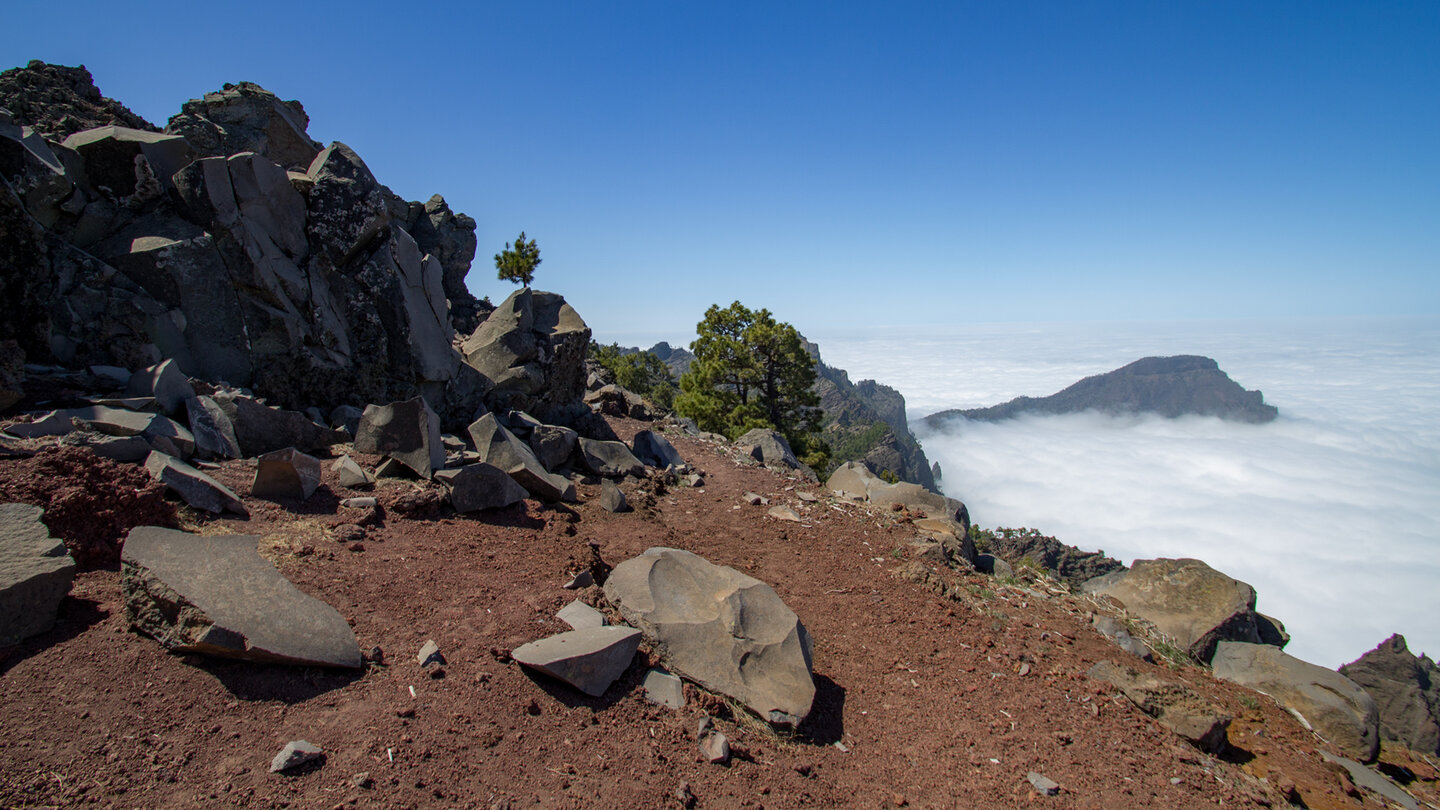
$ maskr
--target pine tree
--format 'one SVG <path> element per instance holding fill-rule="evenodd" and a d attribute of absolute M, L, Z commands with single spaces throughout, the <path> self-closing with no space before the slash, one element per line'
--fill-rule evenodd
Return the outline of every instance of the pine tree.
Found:
<path fill-rule="evenodd" d="M 506 280 L 521 284 L 528 288 L 533 280 L 534 272 L 541 262 L 538 246 L 533 238 L 527 242 L 523 230 L 514 243 L 513 251 L 510 243 L 506 243 L 505 250 L 498 254 L 494 258 L 500 280 Z"/>

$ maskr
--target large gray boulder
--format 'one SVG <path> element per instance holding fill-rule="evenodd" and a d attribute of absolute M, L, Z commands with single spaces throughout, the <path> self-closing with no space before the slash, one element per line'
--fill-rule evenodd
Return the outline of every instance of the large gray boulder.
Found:
<path fill-rule="evenodd" d="M 283 499 L 304 500 L 313 495 L 321 482 L 322 472 L 320 461 L 293 448 L 288 448 L 261 455 L 257 460 L 256 472 L 252 482 L 251 493 L 253 497 L 272 500 Z"/>
<path fill-rule="evenodd" d="M 584 362 L 591 332 L 579 315 L 559 294 L 525 289 L 514 293 L 498 306 L 464 343 L 462 349 L 465 362 L 482 373 L 496 386 L 486 397 L 491 410 L 521 410 L 547 421 L 557 421 L 573 415 L 582 402 L 586 379 Z"/>
<path fill-rule="evenodd" d="M 1426 655 L 1417 656 L 1408 649 L 1404 636 L 1394 634 L 1358 659 L 1339 668 L 1339 672 L 1363 688 L 1376 702 L 1380 715 L 1382 738 L 1398 742 L 1417 752 L 1430 755 L 1440 755 L 1440 668 Z"/>
<path fill-rule="evenodd" d="M 232 425 L 240 452 L 246 458 L 290 447 L 306 452 L 317 452 L 350 439 L 345 432 L 318 425 L 303 413 L 268 406 L 248 396 L 231 392 L 219 392 L 214 397 L 216 404 Z"/>
<path fill-rule="evenodd" d="M 641 632 L 631 627 L 601 626 L 569 631 L 525 644 L 512 651 L 511 657 L 520 664 L 555 677 L 594 697 L 600 697 L 628 668 L 641 640 Z"/>
<path fill-rule="evenodd" d="M 528 442 L 536 457 L 546 470 L 553 472 L 567 462 L 575 451 L 579 434 L 575 430 L 561 426 L 541 425 L 532 429 Z"/>
<path fill-rule="evenodd" d="M 458 512 L 464 513 L 508 506 L 521 501 L 526 497 L 526 490 L 504 471 L 487 463 L 479 462 L 456 469 L 446 470 L 437 473 L 435 478 L 450 489 L 450 500 L 453 508 Z"/>
<path fill-rule="evenodd" d="M 590 439 L 581 436 L 578 441 L 581 459 L 586 469 L 597 475 L 609 477 L 618 477 L 628 475 L 644 475 L 644 464 L 634 456 L 629 447 L 622 442 Z"/>
<path fill-rule="evenodd" d="M 1229 641 L 1222 641 L 1217 644 L 1211 664 L 1215 677 L 1242 685 L 1269 695 L 1286 708 L 1300 715 L 1309 726 L 1339 747 L 1348 755 L 1368 762 L 1375 758 L 1379 745 L 1379 712 L 1374 700 L 1355 682 L 1337 672 L 1297 659 L 1270 645 Z"/>
<path fill-rule="evenodd" d="M 1199 559 L 1159 559 L 1137 560 L 1130 569 L 1122 569 L 1083 583 L 1082 590 L 1086 593 L 1110 596 L 1122 602 L 1128 611 L 1152 623 L 1163 634 L 1200 662 L 1209 662 L 1218 641 L 1226 640 L 1261 643 L 1255 610 L 1256 594 L 1251 586 L 1215 570 Z"/>
<path fill-rule="evenodd" d="M 75 563 L 62 541 L 51 537 L 48 529 L 41 521 L 43 509 L 26 504 L 0 504 L 0 648 L 15 644 L 24 639 L 47 631 L 53 627 L 60 603 L 69 592 L 76 568 Z"/>
<path fill-rule="evenodd" d="M 1159 723 L 1204 751 L 1214 754 L 1222 753 L 1228 747 L 1228 727 L 1233 717 L 1183 684 L 1166 681 L 1107 660 L 1096 663 L 1088 672 L 1090 678 L 1110 683 L 1115 686 L 1142 711 L 1156 718 Z"/>
<path fill-rule="evenodd" d="M 145 466 L 153 479 L 164 484 L 190 506 L 217 514 L 228 511 L 248 518 L 248 511 L 235 493 L 205 473 L 169 455 L 153 450 L 146 459 Z"/>
<path fill-rule="evenodd" d="M 663 469 L 673 466 L 678 467 L 684 465 L 684 460 L 674 446 L 664 437 L 652 431 L 644 430 L 637 433 L 632 441 L 633 455 L 647 465 L 656 468 Z"/>
<path fill-rule="evenodd" d="M 504 471 L 529 493 L 542 500 L 572 502 L 576 500 L 576 491 L 573 483 L 564 477 L 547 471 L 526 443 L 522 441 L 501 424 L 493 413 L 486 413 L 467 428 L 481 460 Z"/>
<path fill-rule="evenodd" d="M 729 567 L 717 566 L 688 551 L 657 547 L 616 566 L 604 583 L 605 595 L 629 623 L 641 629 L 674 671 L 708 689 L 731 696 L 774 725 L 797 726 L 809 713 L 816 692 L 812 676 L 812 650 L 809 632 L 769 585 Z"/>
<path fill-rule="evenodd" d="M 423 397 L 382 405 L 371 404 L 366 406 L 356 431 L 354 445 L 356 452 L 386 455 L 400 462 L 424 479 L 428 479 L 437 471 L 445 468 L 445 451 L 441 436 L 440 421 Z"/>
<path fill-rule="evenodd" d="M 361 667 L 361 655 L 353 632 L 343 617 L 329 605 L 300 591 L 257 553 L 258 536 L 203 536 L 154 527 L 138 527 L 129 531 L 122 553 L 122 591 L 126 616 L 131 625 L 171 650 L 264 662 L 350 668 Z"/>
<path fill-rule="evenodd" d="M 196 454 L 203 458 L 220 459 L 241 457 L 241 451 L 234 427 L 226 413 L 211 396 L 197 396 L 185 401 L 190 430 L 194 438 Z"/>
<path fill-rule="evenodd" d="M 931 518 L 953 520 L 965 528 L 963 534 L 968 535 L 970 521 L 967 508 L 962 502 L 928 490 L 917 484 L 907 482 L 887 483 L 861 463 L 852 461 L 840 465 L 826 482 L 827 488 L 844 497 L 886 508 L 898 505 L 922 513 Z"/>
<path fill-rule="evenodd" d="M 797 469 L 801 466 L 793 451 L 784 437 L 776 431 L 756 428 L 739 437 L 735 443 L 742 454 L 748 455 L 767 466 Z"/>

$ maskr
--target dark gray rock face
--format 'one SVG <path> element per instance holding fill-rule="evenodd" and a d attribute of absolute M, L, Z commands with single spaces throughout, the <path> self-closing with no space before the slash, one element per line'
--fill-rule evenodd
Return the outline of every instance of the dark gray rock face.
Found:
<path fill-rule="evenodd" d="M 1440 755 L 1440 668 L 1426 655 L 1416 656 L 1409 651 L 1403 636 L 1394 634 L 1357 660 L 1339 668 L 1339 672 L 1356 683 L 1372 697 L 1379 709 L 1381 738 L 1402 743 L 1413 751 L 1431 755 Z"/>
<path fill-rule="evenodd" d="M 637 433 L 632 442 L 633 452 L 637 459 L 649 466 L 662 469 L 673 466 L 678 467 L 684 465 L 684 460 L 672 444 L 662 436 L 651 431 L 645 430 Z"/>
<path fill-rule="evenodd" d="M 736 447 L 744 454 L 749 455 L 766 466 L 798 469 L 801 465 L 785 438 L 776 431 L 759 428 L 747 432 L 736 440 Z"/>
<path fill-rule="evenodd" d="M 559 294 L 523 289 L 514 293 L 498 306 L 465 342 L 462 349 L 466 362 L 494 383 L 494 389 L 487 394 L 486 401 L 492 411 L 522 410 L 546 422 L 561 422 L 574 417 L 576 408 L 585 393 L 585 362 L 591 331 L 575 311 Z"/>
<path fill-rule="evenodd" d="M 445 470 L 436 474 L 436 479 L 450 488 L 450 499 L 453 509 L 462 513 L 504 507 L 522 501 L 526 496 L 526 490 L 504 471 L 487 463 L 480 462 L 452 470 Z"/>
<path fill-rule="evenodd" d="M 495 415 L 487 413 L 469 426 L 468 430 L 480 459 L 504 471 L 528 492 L 538 498 L 549 501 L 574 501 L 576 497 L 574 485 L 564 477 L 547 471 L 534 454 L 529 446 L 500 424 Z"/>
<path fill-rule="evenodd" d="M 1103 551 L 1089 552 L 1062 543 L 1053 537 L 1041 535 L 1037 530 L 999 529 L 982 533 L 987 552 L 1015 564 L 1026 557 L 1075 588 L 1087 581 L 1123 568 L 1123 563 L 1105 555 Z"/>
<path fill-rule="evenodd" d="M 48 631 L 54 624 L 60 603 L 69 592 L 76 568 L 75 563 L 62 541 L 51 537 L 48 529 L 41 521 L 43 510 L 30 504 L 0 504 L 0 647 L 16 644 L 26 638 Z"/>
<path fill-rule="evenodd" d="M 189 505 L 217 514 L 228 511 L 248 518 L 248 511 L 235 493 L 203 472 L 163 453 L 152 451 L 146 459 L 145 466 L 152 478 L 165 485 Z"/>
<path fill-rule="evenodd" d="M 226 156 L 253 151 L 288 169 L 304 171 L 322 149 L 321 145 L 311 140 L 306 133 L 309 119 L 299 101 L 282 101 L 272 93 L 251 82 L 223 85 L 222 90 L 185 103 L 180 114 L 171 117 L 166 128 L 167 133 L 184 137 L 197 154 L 208 156 Z"/>
<path fill-rule="evenodd" d="M 948 421 L 961 416 L 970 420 L 999 421 L 1026 413 L 1061 414 L 1092 410 L 1113 414 L 1136 413 L 1154 413 L 1171 418 L 1187 415 L 1215 416 L 1227 420 L 1254 423 L 1274 421 L 1279 410 L 1265 403 L 1261 391 L 1244 389 L 1219 368 L 1215 360 L 1202 356 L 1181 355 L 1170 357 L 1147 357 L 1111 372 L 1086 378 L 1051 396 L 1040 398 L 1022 396 L 1003 404 L 981 409 L 947 410 L 925 417 L 924 422 L 929 429 L 942 429 Z"/>
<path fill-rule="evenodd" d="M 474 253 L 474 222 L 436 198 L 425 204 L 404 202 L 377 181 L 356 153 L 338 142 L 323 150 L 306 135 L 304 110 L 252 84 L 232 85 L 186 105 L 164 135 L 138 120 L 80 118 L 39 133 L 21 127 L 39 122 L 45 109 L 105 107 L 82 68 L 80 85 L 66 90 L 54 67 L 14 72 L 18 96 L 40 91 L 47 101 L 0 125 L 0 291 L 17 317 L 0 326 L 0 340 L 13 337 L 31 362 L 143 368 L 168 358 L 191 378 L 248 387 L 275 404 L 292 408 L 403 400 L 422 393 L 453 430 L 464 426 L 492 385 L 462 361 L 451 344 L 453 312 L 477 322 L 484 308 L 464 289 L 463 278 Z"/>
<path fill-rule="evenodd" d="M 257 553 L 258 536 L 203 536 L 153 527 L 139 527 L 130 531 L 122 553 L 122 587 L 126 616 L 131 625 L 173 651 L 190 652 L 263 662 L 351 668 L 361 667 L 361 655 L 353 632 L 343 617 L 330 606 L 298 590 Z"/>
<path fill-rule="evenodd" d="M 61 140 L 74 132 L 110 125 L 117 125 L 140 130 L 158 131 L 158 127 L 146 121 L 115 100 L 102 96 L 90 73 L 84 66 L 74 67 L 48 64 L 38 60 L 31 60 L 25 68 L 14 68 L 0 73 L 0 107 L 10 111 L 14 116 L 16 123 L 33 127 L 46 137 Z"/>
<path fill-rule="evenodd" d="M 603 626 L 569 631 L 525 644 L 512 651 L 512 658 L 519 663 L 557 678 L 594 697 L 601 696 L 625 671 L 632 661 L 641 639 L 641 632 L 631 627 Z"/>
<path fill-rule="evenodd" d="M 346 433 L 323 427 L 313 422 L 303 413 L 271 407 L 246 396 L 228 392 L 219 392 L 213 397 L 220 410 L 231 423 L 242 456 L 250 457 L 290 447 L 306 452 L 317 452 L 349 439 Z"/>
<path fill-rule="evenodd" d="M 1375 701 L 1359 686 L 1344 675 L 1290 656 L 1273 646 L 1223 640 L 1217 646 L 1212 663 L 1214 677 L 1255 689 L 1269 695 L 1282 705 L 1301 715 L 1310 726 L 1349 755 L 1366 762 L 1374 760 L 1379 748 L 1379 713 Z"/>
<path fill-rule="evenodd" d="M 597 440 L 580 437 L 578 441 L 581 458 L 586 469 L 597 475 L 612 477 L 631 475 L 639 476 L 644 474 L 644 465 L 631 453 L 630 448 L 621 442 Z"/>
<path fill-rule="evenodd" d="M 445 466 L 445 451 L 442 440 L 439 419 L 424 399 L 418 396 L 408 400 L 382 405 L 367 405 L 357 427 L 354 443 L 357 452 L 386 455 L 403 463 L 423 479 L 427 479 Z"/>
<path fill-rule="evenodd" d="M 578 439 L 578 433 L 568 427 L 542 425 L 533 429 L 528 441 L 536 457 L 545 468 L 552 472 L 566 463 L 574 453 Z"/>

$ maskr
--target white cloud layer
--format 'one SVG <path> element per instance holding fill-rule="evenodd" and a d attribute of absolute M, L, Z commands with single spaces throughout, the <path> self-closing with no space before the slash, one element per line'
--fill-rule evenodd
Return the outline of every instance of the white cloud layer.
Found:
<path fill-rule="evenodd" d="M 1408 321 L 979 326 L 913 334 L 816 335 L 827 363 L 849 370 L 852 379 L 876 378 L 906 395 L 912 420 L 939 410 L 997 404 L 1021 394 L 1046 396 L 1080 379 L 1150 355 L 1201 354 L 1213 357 L 1241 386 L 1260 389 L 1281 414 L 1275 423 L 1257 426 L 1204 418 L 1110 417 L 1092 413 L 1053 417 L 1028 417 L 996 424 L 960 422 L 950 431 L 921 435 L 928 456 L 943 466 L 945 492 L 966 502 L 976 523 L 986 526 L 1030 526 L 1081 548 L 1100 549 L 1125 561 L 1162 556 L 1194 556 L 1257 588 L 1259 610 L 1283 620 L 1293 637 L 1288 652 L 1331 668 L 1355 659 L 1394 631 L 1405 635 L 1413 651 L 1440 655 L 1440 322 Z"/>

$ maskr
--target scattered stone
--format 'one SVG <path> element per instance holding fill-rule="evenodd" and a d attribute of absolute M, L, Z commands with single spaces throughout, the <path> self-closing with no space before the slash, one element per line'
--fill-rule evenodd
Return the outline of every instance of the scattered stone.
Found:
<path fill-rule="evenodd" d="M 131 625 L 173 651 L 198 653 L 263 662 L 351 668 L 361 667 L 361 655 L 352 630 L 336 609 L 300 591 L 257 553 L 258 536 L 206 536 L 153 527 L 138 527 L 130 531 L 123 548 L 121 582 L 126 617 Z"/>
<path fill-rule="evenodd" d="M 1326 760 L 1344 768 L 1353 784 L 1365 790 L 1376 794 L 1406 810 L 1421 810 L 1420 804 L 1405 790 L 1375 770 L 1351 759 L 1334 755 L 1322 749 L 1318 752 Z"/>
<path fill-rule="evenodd" d="M 240 458 L 241 452 L 233 424 L 214 398 L 208 396 L 195 396 L 185 401 L 190 430 L 194 438 L 196 453 L 204 458 Z"/>
<path fill-rule="evenodd" d="M 433 666 L 443 666 L 448 662 L 440 651 L 437 643 L 432 639 L 425 642 L 420 649 L 417 655 L 417 661 L 422 668 L 427 668 Z"/>
<path fill-rule="evenodd" d="M 626 497 L 617 485 L 610 479 L 605 479 L 602 483 L 601 495 L 599 501 L 601 506 L 609 512 L 618 513 L 630 511 Z"/>
<path fill-rule="evenodd" d="M 611 477 L 619 477 L 627 475 L 639 476 L 644 474 L 644 465 L 635 457 L 624 443 L 616 441 L 604 441 L 580 437 L 578 441 L 581 457 L 585 468 L 596 475 Z"/>
<path fill-rule="evenodd" d="M 801 501 L 809 503 L 816 503 L 820 498 L 812 492 L 806 491 L 798 492 L 798 497 Z"/>
<path fill-rule="evenodd" d="M 125 391 L 126 395 L 132 397 L 153 397 L 163 413 L 174 415 L 187 400 L 195 397 L 195 392 L 189 380 L 171 358 L 158 364 L 136 372 L 130 376 Z"/>
<path fill-rule="evenodd" d="M 605 594 L 630 624 L 640 628 L 672 670 L 710 690 L 733 697 L 774 725 L 797 726 L 809 712 L 814 698 L 811 641 L 805 627 L 769 585 L 728 567 L 715 566 L 692 552 L 666 548 L 654 548 L 615 567 L 605 584 Z"/>
<path fill-rule="evenodd" d="M 692 810 L 696 805 L 698 800 L 693 792 L 689 783 L 682 781 L 677 788 L 674 795 L 677 800 L 685 810 Z"/>
<path fill-rule="evenodd" d="M 353 497 L 342 500 L 340 505 L 345 508 L 366 509 L 375 508 L 378 504 L 378 499 L 373 496 L 368 496 L 364 497 Z"/>
<path fill-rule="evenodd" d="M 289 770 L 324 757 L 323 750 L 305 740 L 290 741 L 273 759 L 270 766 L 270 773 L 277 773 Z"/>
<path fill-rule="evenodd" d="M 350 437 L 344 432 L 317 425 L 301 412 L 267 406 L 251 397 L 227 391 L 214 394 L 213 399 L 232 424 L 242 457 L 252 457 L 276 450 L 292 447 L 307 453 L 319 452 L 335 444 L 349 441 Z"/>
<path fill-rule="evenodd" d="M 423 397 L 417 396 L 407 400 L 383 405 L 367 404 L 358 425 L 354 441 L 355 452 L 385 455 L 402 463 L 422 479 L 427 479 L 445 466 L 445 455 L 439 419 Z"/>
<path fill-rule="evenodd" d="M 331 467 L 331 472 L 336 475 L 340 486 L 351 489 L 365 489 L 373 487 L 375 483 L 375 477 L 366 471 L 346 453 L 336 460 Z"/>
<path fill-rule="evenodd" d="M 530 448 L 500 423 L 494 414 L 487 413 L 470 425 L 468 431 L 483 462 L 493 465 L 509 475 L 530 494 L 541 500 L 575 502 L 576 496 L 574 484 L 562 476 L 550 472 L 543 466 Z"/>
<path fill-rule="evenodd" d="M 69 447 L 83 447 L 104 458 L 119 462 L 129 463 L 143 461 L 155 448 L 143 436 L 110 436 L 96 432 L 88 427 L 84 430 L 77 430 L 64 436 L 59 440 L 59 444 Z"/>
<path fill-rule="evenodd" d="M 532 429 L 528 442 L 537 459 L 546 470 L 553 472 L 565 464 L 571 457 L 577 445 L 578 433 L 570 428 L 540 424 Z"/>
<path fill-rule="evenodd" d="M 26 504 L 0 504 L 0 647 L 5 647 L 50 630 L 54 624 L 60 603 L 69 592 L 77 566 L 63 542 L 51 536 L 49 530 L 41 520 L 44 513 L 41 508 Z"/>
<path fill-rule="evenodd" d="M 360 772 L 353 775 L 350 780 L 351 787 L 368 790 L 374 787 L 374 781 L 369 772 Z"/>
<path fill-rule="evenodd" d="M 754 506 L 764 505 L 769 503 L 769 499 L 761 496 L 759 494 L 752 492 L 746 492 L 742 499 L 748 504 Z"/>
<path fill-rule="evenodd" d="M 731 755 L 731 747 L 725 735 L 719 732 L 711 732 L 703 737 L 699 742 L 699 749 L 702 757 L 707 763 L 724 765 L 728 763 Z"/>
<path fill-rule="evenodd" d="M 528 493 L 512 477 L 493 465 L 480 462 L 454 470 L 445 470 L 436 474 L 436 480 L 449 487 L 450 504 L 458 512 L 464 513 L 504 507 L 523 501 Z"/>
<path fill-rule="evenodd" d="M 409 492 L 399 497 L 393 504 L 394 510 L 409 519 L 428 519 L 436 517 L 440 514 L 446 499 L 440 492 L 432 489 L 424 489 Z"/>
<path fill-rule="evenodd" d="M 685 704 L 683 682 L 679 677 L 660 669 L 652 669 L 647 672 L 643 684 L 646 699 L 652 703 L 674 709 L 682 709 Z"/>
<path fill-rule="evenodd" d="M 791 469 L 798 469 L 801 465 L 785 438 L 776 431 L 759 428 L 750 431 L 741 436 L 734 443 L 742 455 L 749 456 L 767 466 Z"/>
<path fill-rule="evenodd" d="M 1161 559 L 1137 560 L 1130 569 L 1122 569 L 1085 582 L 1081 589 L 1086 593 L 1110 596 L 1121 601 L 1128 611 L 1154 624 L 1158 630 L 1200 662 L 1209 662 L 1218 642 L 1225 640 L 1260 643 L 1255 610 L 1256 595 L 1252 587 L 1215 570 L 1199 559 Z"/>
<path fill-rule="evenodd" d="M 597 609 L 579 600 L 574 600 L 561 609 L 555 616 L 575 630 L 585 629 L 604 626 L 606 623 L 604 615 Z"/>
<path fill-rule="evenodd" d="M 555 677 L 594 697 L 602 695 L 629 667 L 641 639 L 641 632 L 629 627 L 606 626 L 566 632 L 525 644 L 511 652 L 512 658 L 523 665 Z"/>
<path fill-rule="evenodd" d="M 1107 660 L 1096 663 L 1089 671 L 1089 677 L 1114 685 L 1141 710 L 1154 717 L 1161 724 L 1203 751 L 1214 754 L 1222 753 L 1228 745 L 1228 727 L 1232 718 L 1215 705 L 1184 685 L 1166 681 Z"/>
<path fill-rule="evenodd" d="M 376 467 L 375 478 L 406 480 L 418 480 L 415 471 L 399 460 L 394 458 L 386 458 Z"/>
<path fill-rule="evenodd" d="M 648 466 L 663 469 L 674 466 L 678 467 L 684 464 L 684 460 L 674 446 L 662 436 L 649 430 L 644 430 L 637 433 L 631 443 L 635 457 Z"/>
<path fill-rule="evenodd" d="M 1027 774 L 1027 780 L 1038 795 L 1044 796 L 1054 796 L 1059 794 L 1060 790 L 1060 785 L 1054 781 L 1037 772 L 1032 771 Z"/>
<path fill-rule="evenodd" d="M 1290 656 L 1274 646 L 1243 642 L 1221 641 L 1217 645 L 1212 662 L 1213 676 L 1246 686 L 1271 696 L 1284 707 L 1301 715 L 1310 726 L 1349 755 L 1368 762 L 1374 760 L 1379 748 L 1379 712 L 1374 699 L 1353 681 L 1341 674 Z"/>
<path fill-rule="evenodd" d="M 235 493 L 199 470 L 166 454 L 152 451 L 145 461 L 145 468 L 155 480 L 161 482 L 190 506 L 217 514 L 228 511 L 248 518 L 248 511 Z"/>
<path fill-rule="evenodd" d="M 258 459 L 256 471 L 252 484 L 252 497 L 271 500 L 286 499 L 305 500 L 315 493 L 321 482 L 321 464 L 319 460 L 291 447 L 261 455 Z"/>
<path fill-rule="evenodd" d="M 705 484 L 705 480 L 703 476 L 697 473 L 686 476 L 685 483 L 692 488 L 702 488 Z"/>
<path fill-rule="evenodd" d="M 778 520 L 792 522 L 801 522 L 802 518 L 794 509 L 786 505 L 777 505 L 768 510 L 767 515 Z"/>
<path fill-rule="evenodd" d="M 583 570 L 576 574 L 566 583 L 561 587 L 567 590 L 577 590 L 593 586 L 595 583 L 595 579 L 592 573 L 588 570 Z"/>

